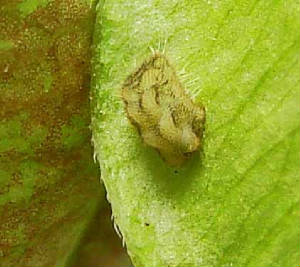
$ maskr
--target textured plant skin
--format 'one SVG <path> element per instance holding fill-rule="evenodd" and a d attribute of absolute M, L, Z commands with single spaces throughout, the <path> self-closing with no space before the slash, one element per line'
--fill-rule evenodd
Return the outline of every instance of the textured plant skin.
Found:
<path fill-rule="evenodd" d="M 159 152 L 166 162 L 172 166 L 180 166 L 196 151 L 201 147 L 203 133 L 205 120 L 205 111 L 204 107 L 195 105 L 184 91 L 177 77 L 175 72 L 165 55 L 159 52 L 155 52 L 151 57 L 144 62 L 140 68 L 127 78 L 122 87 L 122 96 L 126 106 L 126 111 L 129 119 L 137 128 L 145 144 L 155 148 Z"/>
<path fill-rule="evenodd" d="M 77 245 L 86 226 L 99 207 L 103 194 L 99 182 L 99 168 L 93 163 L 89 127 L 90 120 L 89 103 L 89 75 L 90 48 L 94 19 L 91 3 L 79 0 L 31 1 L 1 0 L 0 5 L 0 266 L 37 267 L 65 266 L 69 256 Z"/>
<path fill-rule="evenodd" d="M 200 1 L 196 0 L 136 1 L 115 0 L 105 2 L 98 15 L 95 33 L 94 71 L 92 104 L 93 108 L 92 126 L 96 154 L 101 166 L 101 171 L 115 220 L 119 227 L 130 256 L 136 266 L 229 266 L 242 267 L 299 266 L 300 250 L 299 207 L 299 43 L 299 4 L 296 0 L 280 1 Z M 120 95 L 123 82 L 149 55 L 149 47 L 157 48 L 166 40 L 166 52 L 181 82 L 196 104 L 202 102 L 206 109 L 206 119 L 202 158 L 196 153 L 182 169 L 170 168 L 153 149 L 145 146 L 136 130 L 130 123 L 124 110 L 125 106 Z"/>

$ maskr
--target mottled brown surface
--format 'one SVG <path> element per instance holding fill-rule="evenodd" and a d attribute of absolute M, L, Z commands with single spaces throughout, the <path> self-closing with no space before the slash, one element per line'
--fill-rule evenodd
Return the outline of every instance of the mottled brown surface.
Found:
<path fill-rule="evenodd" d="M 180 166 L 190 157 L 192 153 L 202 147 L 202 138 L 204 129 L 205 117 L 205 108 L 201 105 L 196 105 L 185 92 L 176 75 L 175 71 L 164 54 L 156 52 L 146 61 L 132 74 L 126 80 L 122 89 L 122 94 L 126 107 L 127 114 L 131 122 L 137 127 L 144 142 L 158 151 L 167 163 L 174 166 Z"/>
<path fill-rule="evenodd" d="M 20 8 L 21 1 L 2 1 L 0 3 L 0 41 L 5 42 L 4 48 L 0 46 L 0 266 L 48 266 L 60 266 L 64 265 L 90 219 L 98 208 L 103 195 L 99 180 L 98 167 L 93 163 L 89 128 L 90 118 L 88 97 L 90 76 L 89 71 L 90 47 L 94 17 L 92 10 L 87 1 L 71 0 L 55 0 L 40 6 L 29 14 L 24 14 Z"/>

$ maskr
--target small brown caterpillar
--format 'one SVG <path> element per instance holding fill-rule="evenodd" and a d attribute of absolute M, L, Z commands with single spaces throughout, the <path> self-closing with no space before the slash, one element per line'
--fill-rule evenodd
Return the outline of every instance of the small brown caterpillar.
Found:
<path fill-rule="evenodd" d="M 161 53 L 155 52 L 149 59 L 145 60 L 143 64 L 132 74 L 125 80 L 122 89 L 122 96 L 126 106 L 127 115 L 132 124 L 136 126 L 144 142 L 148 145 L 155 148 L 166 162 L 173 166 L 179 166 L 197 150 L 202 146 L 202 141 L 205 119 L 205 108 L 201 105 L 194 104 L 190 98 L 185 92 L 176 75 L 175 71 L 165 56 Z"/>

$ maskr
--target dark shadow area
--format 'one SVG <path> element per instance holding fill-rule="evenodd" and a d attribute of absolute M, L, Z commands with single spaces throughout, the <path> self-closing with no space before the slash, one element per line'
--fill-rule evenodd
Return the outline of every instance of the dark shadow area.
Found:
<path fill-rule="evenodd" d="M 91 221 L 87 231 L 83 237 L 78 248 L 74 253 L 73 259 L 72 259 L 70 264 L 66 267 L 131 267 L 132 265 L 126 251 L 126 248 L 122 247 L 122 240 L 118 236 L 115 231 L 113 227 L 113 223 L 111 219 L 111 208 L 109 203 L 106 200 L 102 205 L 95 217 Z"/>

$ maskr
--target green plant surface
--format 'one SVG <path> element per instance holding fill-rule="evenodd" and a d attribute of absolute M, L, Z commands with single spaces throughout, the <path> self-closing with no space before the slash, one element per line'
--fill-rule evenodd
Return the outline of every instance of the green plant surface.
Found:
<path fill-rule="evenodd" d="M 115 221 L 119 228 L 135 266 L 227 266 L 244 267 L 299 266 L 300 250 L 299 207 L 299 16 L 299 2 L 294 0 L 260 1 L 226 1 L 170 0 L 165 1 L 131 0 L 114 0 L 99 3 L 94 36 L 92 114 L 93 140 L 108 198 L 111 203 Z M 206 108 L 206 121 L 203 151 L 197 153 L 181 168 L 170 168 L 154 150 L 143 143 L 135 127 L 131 125 L 125 113 L 120 91 L 124 81 L 151 53 L 149 47 L 164 51 L 177 72 L 179 79 L 196 103 L 203 103 Z"/>
<path fill-rule="evenodd" d="M 93 162 L 91 145 L 89 96 L 90 64 L 90 48 L 94 22 L 93 6 L 85 0 L 51 0 L 47 1 L 30 0 L 18 1 L 0 1 L 0 267 L 36 267 L 67 266 L 69 259 L 99 208 L 103 199 L 103 191 L 99 184 L 99 167 Z"/>

